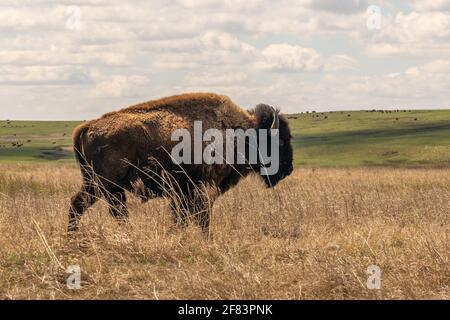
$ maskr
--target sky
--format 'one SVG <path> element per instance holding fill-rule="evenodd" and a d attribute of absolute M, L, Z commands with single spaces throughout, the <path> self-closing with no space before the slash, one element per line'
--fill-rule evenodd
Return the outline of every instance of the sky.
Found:
<path fill-rule="evenodd" d="M 140 1 L 99 0 L 61 1 L 39 0 L 1 0 L 0 5 L 0 119 L 47 120 L 84 120 L 97 117 L 104 113 L 134 104 L 184 92 L 214 92 L 225 94 L 242 107 L 251 108 L 261 102 L 279 107 L 284 112 L 378 109 L 433 109 L 450 108 L 450 0 L 375 1 L 357 0 L 244 0 L 162 0 Z"/>

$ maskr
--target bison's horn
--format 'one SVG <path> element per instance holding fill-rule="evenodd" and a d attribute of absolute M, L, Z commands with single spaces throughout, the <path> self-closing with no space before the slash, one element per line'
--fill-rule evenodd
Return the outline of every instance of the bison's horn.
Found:
<path fill-rule="evenodd" d="M 274 109 L 272 107 L 273 111 L 273 121 L 271 127 L 271 129 L 279 129 L 279 121 L 278 112 Z"/>

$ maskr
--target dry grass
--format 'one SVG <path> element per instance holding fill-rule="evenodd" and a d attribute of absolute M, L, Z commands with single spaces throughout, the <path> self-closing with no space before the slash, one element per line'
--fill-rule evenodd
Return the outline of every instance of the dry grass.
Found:
<path fill-rule="evenodd" d="M 79 172 L 73 166 L 21 165 L 0 165 L 0 298 L 14 299 L 129 298 L 164 299 L 354 299 L 358 298 L 379 299 L 450 299 L 449 253 L 450 249 L 450 169 L 300 169 L 273 190 L 265 189 L 256 177 L 248 178 L 216 202 L 212 225 L 215 240 L 205 241 L 198 228 L 193 226 L 183 230 L 173 230 L 171 217 L 164 199 L 153 200 L 142 206 L 135 198 L 130 201 L 131 216 L 129 225 L 119 226 L 109 216 L 104 203 L 97 204 L 84 215 L 79 236 L 70 242 L 65 235 L 69 198 L 78 188 L 80 181 Z M 69 265 L 80 265 L 82 270 L 82 290 L 68 290 L 65 286 L 65 268 Z M 366 289 L 366 268 L 374 264 L 380 266 L 382 273 L 382 290 Z"/>

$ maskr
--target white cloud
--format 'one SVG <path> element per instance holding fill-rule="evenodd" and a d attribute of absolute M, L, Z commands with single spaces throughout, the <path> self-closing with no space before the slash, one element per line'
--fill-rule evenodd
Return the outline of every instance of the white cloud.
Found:
<path fill-rule="evenodd" d="M 218 9 L 234 11 L 251 10 L 256 10 L 261 8 L 265 4 L 267 4 L 267 2 L 263 0 L 249 0 L 245 1 L 239 0 L 223 0 L 219 1 L 215 0 L 178 0 L 178 3 L 185 7 L 190 8 L 205 8 L 217 10 Z"/>
<path fill-rule="evenodd" d="M 2 7 L 0 11 L 0 30 L 12 31 L 13 30 L 25 30 L 33 28 L 37 30 L 37 28 L 46 30 L 60 28 L 64 27 L 65 19 L 64 21 L 65 7 L 61 6 L 55 6 L 49 7 L 45 6 L 39 7 L 41 6 L 34 7 L 33 10 L 29 10 L 19 7 L 12 6 L 10 7 Z"/>
<path fill-rule="evenodd" d="M 285 72 L 300 71 L 306 71 L 308 72 L 321 70 L 321 59 L 319 54 L 314 49 L 308 48 L 304 48 L 300 46 L 294 46 L 286 44 L 271 44 L 262 51 L 262 60 L 257 63 L 257 68 L 264 70 Z"/>
<path fill-rule="evenodd" d="M 137 75 L 112 75 L 112 76 L 98 82 L 95 87 L 91 92 L 93 97 L 99 97 L 108 98 L 121 97 L 126 95 L 130 95 L 137 90 L 135 88 L 141 86 L 147 83 L 149 79 L 145 77 Z"/>
<path fill-rule="evenodd" d="M 435 60 L 425 64 L 422 69 L 426 72 L 431 74 L 435 74 L 446 73 L 450 74 L 450 60 Z"/>
<path fill-rule="evenodd" d="M 83 68 L 70 66 L 0 66 L 0 83 L 7 85 L 71 85 L 85 83 L 89 83 L 91 79 L 88 71 Z"/>
<path fill-rule="evenodd" d="M 450 0 L 414 0 L 413 2 L 414 6 L 417 10 L 424 11 L 441 11 L 443 10 L 450 11 Z"/>
<path fill-rule="evenodd" d="M 448 56 L 450 53 L 450 13 L 438 12 L 412 12 L 408 14 L 400 12 L 392 19 L 387 18 L 383 20 L 383 28 L 379 31 L 370 33 L 365 33 L 367 48 L 368 53 L 375 55 L 393 55 L 416 56 Z"/>
<path fill-rule="evenodd" d="M 183 83 L 187 86 L 200 87 L 231 86 L 234 86 L 243 83 L 248 80 L 248 75 L 243 72 L 233 72 L 223 73 L 219 72 L 215 73 L 210 72 L 208 73 L 204 73 L 198 74 L 192 73 L 186 76 Z"/>
<path fill-rule="evenodd" d="M 331 57 L 326 60 L 324 67 L 325 71 L 330 72 L 338 72 L 346 70 L 354 69 L 357 64 L 357 61 L 348 55 L 339 54 Z"/>
<path fill-rule="evenodd" d="M 210 31 L 196 38 L 184 41 L 178 42 L 168 46 L 165 45 L 152 47 L 148 50 L 160 50 L 169 49 L 169 52 L 165 52 L 154 57 L 153 66 L 157 68 L 168 69 L 189 69 L 207 66 L 226 66 L 247 64 L 252 61 L 257 54 L 257 50 L 252 46 L 239 40 L 235 37 L 229 34 L 215 31 Z"/>
<path fill-rule="evenodd" d="M 313 9 L 326 11 L 334 13 L 345 13 L 364 12 L 369 5 L 367 1 L 363 0 L 342 0 L 338 1 L 332 0 L 311 0 L 307 2 L 307 6 Z"/>
<path fill-rule="evenodd" d="M 445 100 L 446 94 L 450 89 L 450 60 L 436 60 L 418 67 L 412 67 L 408 68 L 402 72 L 389 73 L 378 76 L 353 78 L 349 86 L 350 90 L 355 94 L 380 96 L 393 98 L 402 101 L 413 101 L 416 99 L 434 99 L 438 97 Z"/>

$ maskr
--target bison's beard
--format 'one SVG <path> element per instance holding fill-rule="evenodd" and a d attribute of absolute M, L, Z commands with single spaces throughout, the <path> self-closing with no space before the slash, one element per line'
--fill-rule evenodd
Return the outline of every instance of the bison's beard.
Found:
<path fill-rule="evenodd" d="M 291 174 L 293 170 L 292 164 L 285 164 L 284 166 L 280 167 L 280 169 L 276 174 L 272 175 L 263 175 L 261 176 L 264 182 L 268 188 L 274 187 L 276 185 L 282 180 Z"/>

